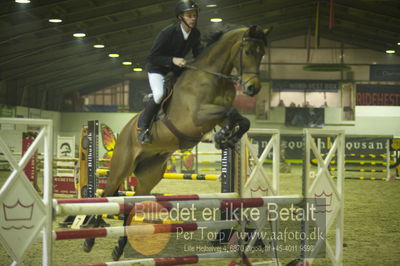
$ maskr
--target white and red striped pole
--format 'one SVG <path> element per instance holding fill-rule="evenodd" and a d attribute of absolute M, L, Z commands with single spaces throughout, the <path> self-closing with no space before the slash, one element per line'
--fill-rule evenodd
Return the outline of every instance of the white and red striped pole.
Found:
<path fill-rule="evenodd" d="M 219 230 L 223 228 L 233 228 L 237 226 L 239 222 L 230 220 L 228 221 L 197 222 L 191 222 L 176 224 L 154 224 L 138 225 L 122 226 L 102 228 L 92 228 L 72 230 L 53 231 L 53 240 L 60 240 L 82 239 L 86 238 L 107 238 L 123 236 L 129 234 L 136 236 L 143 235 L 149 235 L 161 233 L 179 233 L 200 230 Z"/>
<path fill-rule="evenodd" d="M 301 202 L 302 198 L 300 195 L 287 196 L 269 196 L 254 198 L 233 198 L 228 199 L 220 198 L 219 199 L 215 198 L 206 199 L 196 198 L 196 200 L 162 201 L 152 202 L 154 201 L 144 202 L 133 202 L 126 200 L 126 202 L 102 202 L 101 199 L 109 199 L 107 198 L 103 198 L 91 199 L 94 200 L 100 200 L 96 203 L 62 203 L 55 206 L 56 215 L 64 214 L 65 215 L 91 215 L 114 214 L 118 214 L 122 213 L 127 214 L 134 208 L 135 212 L 155 212 L 177 210 L 184 208 L 194 208 L 197 210 L 208 208 L 230 209 L 243 208 L 255 208 L 267 206 L 271 203 L 280 204 L 297 204 Z"/>
<path fill-rule="evenodd" d="M 173 265 L 194 264 L 216 260 L 233 258 L 237 258 L 241 256 L 237 252 L 231 251 L 225 251 L 227 252 L 204 253 L 191 255 L 170 257 L 154 258 L 149 258 L 129 260 L 124 261 L 108 262 L 104 262 L 91 264 L 87 264 L 75 265 L 76 266 L 126 266 L 130 265 L 153 266 L 169 266 Z"/>
<path fill-rule="evenodd" d="M 53 202 L 54 204 L 77 203 L 88 203 L 109 202 L 120 202 L 122 203 L 129 199 L 130 202 L 153 201 L 176 201 L 181 200 L 179 201 L 191 200 L 212 199 L 227 198 L 225 199 L 235 198 L 239 198 L 238 193 L 209 193 L 205 194 L 201 194 L 181 195 L 160 195 L 138 196 L 124 196 L 112 197 L 92 198 L 70 199 L 54 199 Z"/>

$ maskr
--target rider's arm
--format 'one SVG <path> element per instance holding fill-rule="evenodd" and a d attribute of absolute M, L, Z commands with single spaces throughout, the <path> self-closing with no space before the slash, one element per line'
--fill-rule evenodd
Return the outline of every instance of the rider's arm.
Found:
<path fill-rule="evenodd" d="M 154 65 L 157 65 L 170 67 L 172 64 L 172 56 L 166 56 L 166 53 L 167 54 L 165 50 L 168 45 L 167 44 L 170 37 L 168 31 L 164 30 L 162 30 L 157 36 L 155 41 L 150 51 L 150 54 L 148 58 L 149 62 Z"/>

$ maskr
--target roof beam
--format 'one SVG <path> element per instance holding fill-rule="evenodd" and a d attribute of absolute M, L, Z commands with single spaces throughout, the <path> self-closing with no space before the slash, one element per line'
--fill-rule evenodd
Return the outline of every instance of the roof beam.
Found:
<path fill-rule="evenodd" d="M 121 5 L 121 2 L 112 1 L 108 1 L 104 4 L 95 8 L 91 7 L 89 13 L 87 9 L 82 9 L 82 7 L 77 7 L 78 11 L 63 15 L 67 17 L 61 24 L 55 25 L 47 22 L 48 17 L 44 18 L 41 20 L 32 21 L 15 26 L 9 29 L 5 29 L 2 33 L 2 37 L 0 41 L 0 44 L 8 42 L 32 35 L 32 34 L 36 34 L 48 32 L 54 29 L 57 29 L 61 32 L 69 31 L 70 28 L 78 23 L 91 22 L 100 18 L 107 18 L 112 14 L 113 16 L 131 12 L 135 10 L 140 10 L 140 9 L 159 4 L 160 0 L 149 0 L 145 1 L 128 1 L 125 5 Z M 166 0 L 163 4 L 167 4 L 174 1 L 172 0 Z"/>
<path fill-rule="evenodd" d="M 379 17 L 380 20 L 392 20 L 390 19 L 399 20 L 400 6 L 397 0 L 377 1 L 374 3 L 367 1 L 354 0 L 350 1 L 346 0 L 335 0 L 335 5 L 338 5 L 350 8 L 357 12 L 362 12 L 366 13 L 365 19 L 372 17 Z M 389 4 L 392 3 L 392 5 Z"/>
<path fill-rule="evenodd" d="M 51 83 L 54 81 L 59 82 L 59 81 L 63 82 L 67 82 L 69 80 L 73 80 L 81 78 L 91 74 L 92 73 L 100 73 L 104 76 L 109 76 L 108 71 L 118 70 L 122 73 L 127 73 L 129 70 L 125 68 L 121 68 L 117 66 L 108 60 L 100 60 L 95 64 L 91 63 L 83 64 L 77 67 L 72 67 L 68 69 L 60 69 L 51 73 L 47 75 L 44 73 L 41 75 L 31 75 L 26 78 L 25 79 L 28 84 L 42 84 Z"/>
<path fill-rule="evenodd" d="M 112 23 L 111 25 L 99 25 L 95 27 L 91 27 L 87 29 L 88 39 L 100 38 L 104 35 L 111 33 L 123 32 L 132 30 L 134 31 L 139 30 L 145 26 L 149 27 L 150 24 L 152 28 L 154 24 L 163 25 L 156 28 L 160 28 L 171 22 L 171 15 L 167 12 L 163 12 L 157 17 L 159 21 L 155 22 L 153 17 L 139 17 L 135 19 L 123 20 L 116 23 Z M 73 40 L 72 33 L 57 34 L 49 37 L 31 40 L 34 42 L 30 50 L 42 50 L 49 46 L 59 45 L 64 42 L 69 42 Z M 225 12 L 230 15 L 233 21 L 237 16 L 237 6 L 243 4 L 243 1 L 237 0 L 229 0 L 231 1 L 224 0 L 227 2 L 221 10 L 221 12 Z M 26 42 L 23 42 L 10 45 L 2 48 L 3 54 L 7 54 L 23 52 L 26 47 Z M 251 2 L 255 3 L 252 8 L 248 7 L 240 13 L 255 16 L 261 12 L 266 13 L 258 1 L 252 0 Z M 215 13 L 212 11 L 207 11 L 202 14 L 204 18 Z M 305 4 L 309 1 L 303 0 L 298 4 L 291 8 L 294 8 Z M 278 9 L 270 12 L 283 12 Z"/>
<path fill-rule="evenodd" d="M 98 78 L 94 78 L 81 83 L 76 85 L 71 85 L 63 86 L 62 89 L 63 94 L 66 95 L 71 93 L 75 91 L 79 91 L 81 95 L 89 94 L 89 93 L 100 90 L 113 85 L 119 83 L 123 81 L 123 79 L 109 79 L 106 77 L 102 77 Z"/>
<path fill-rule="evenodd" d="M 94 80 L 98 80 L 102 79 L 103 80 L 110 79 L 123 81 L 123 74 L 120 69 L 114 69 L 112 70 L 108 70 L 109 75 L 105 76 L 103 72 L 93 72 L 84 76 L 81 76 L 71 80 L 59 80 L 57 81 L 53 80 L 50 82 L 46 82 L 45 87 L 61 91 L 59 92 L 63 94 L 67 92 L 68 88 L 75 88 L 77 89 L 81 87 L 85 83 L 89 83 Z"/>

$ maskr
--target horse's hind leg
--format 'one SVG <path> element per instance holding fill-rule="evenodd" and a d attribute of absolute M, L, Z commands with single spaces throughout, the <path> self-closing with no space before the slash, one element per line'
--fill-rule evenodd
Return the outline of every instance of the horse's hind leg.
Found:
<path fill-rule="evenodd" d="M 102 196 L 111 196 L 117 193 L 118 188 L 122 181 L 132 173 L 134 162 L 134 152 L 130 144 L 130 140 L 128 135 L 122 133 L 115 148 L 111 162 L 109 175 L 105 189 Z M 84 240 L 83 249 L 86 252 L 90 252 L 93 247 L 95 243 L 95 238 L 89 238 Z M 102 217 L 100 215 L 95 218 L 95 221 L 92 227 L 99 227 L 102 221 Z"/>
<path fill-rule="evenodd" d="M 110 170 L 109 175 L 107 179 L 107 183 L 103 193 L 102 197 L 113 196 L 117 192 L 118 188 L 123 181 L 129 176 L 130 176 L 133 170 L 136 154 L 133 147 L 130 145 L 130 141 L 124 142 L 119 144 L 114 151 L 110 165 Z"/>
<path fill-rule="evenodd" d="M 135 187 L 135 195 L 146 195 L 150 194 L 151 190 L 159 183 L 162 178 L 166 168 L 167 164 L 167 160 L 170 154 L 164 154 L 162 155 L 155 155 L 140 161 L 137 165 L 135 169 L 135 174 L 138 178 L 138 183 Z M 119 259 L 123 253 L 123 251 L 127 242 L 127 236 L 122 236 L 119 238 L 118 245 L 114 249 L 112 253 L 112 257 L 115 261 Z M 124 226 L 129 225 L 127 219 L 128 215 L 125 215 Z"/>
<path fill-rule="evenodd" d="M 168 158 L 172 155 L 168 153 L 169 154 L 157 154 L 140 161 L 137 165 L 135 169 L 135 174 L 138 178 L 138 183 L 135 189 L 135 195 L 149 195 L 151 191 L 161 180 L 166 169 Z"/>

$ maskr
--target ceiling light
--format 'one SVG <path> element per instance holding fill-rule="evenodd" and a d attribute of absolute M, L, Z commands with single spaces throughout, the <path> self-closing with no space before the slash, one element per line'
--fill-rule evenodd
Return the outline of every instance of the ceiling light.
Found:
<path fill-rule="evenodd" d="M 56 18 L 52 18 L 48 20 L 50 23 L 61 23 L 62 21 L 62 19 Z"/>
<path fill-rule="evenodd" d="M 30 3 L 30 0 L 15 0 L 16 3 Z"/>
<path fill-rule="evenodd" d="M 218 6 L 215 4 L 208 4 L 205 6 L 209 8 L 216 7 Z"/>
<path fill-rule="evenodd" d="M 398 42 L 397 45 L 400 45 L 400 42 Z"/>
<path fill-rule="evenodd" d="M 140 67 L 136 67 L 132 69 L 134 70 L 132 71 L 139 72 L 143 71 L 143 68 Z"/>
<path fill-rule="evenodd" d="M 74 33 L 73 36 L 77 38 L 82 38 L 86 36 L 86 34 L 84 33 Z"/>
<path fill-rule="evenodd" d="M 119 57 L 119 54 L 115 53 L 111 53 L 107 55 L 112 58 L 116 58 Z"/>
<path fill-rule="evenodd" d="M 133 64 L 132 63 L 131 61 L 123 61 L 122 64 L 125 65 L 129 66 Z"/>
<path fill-rule="evenodd" d="M 210 21 L 215 23 L 222 22 L 222 18 L 211 18 Z"/>
<path fill-rule="evenodd" d="M 105 45 L 101 44 L 96 44 L 92 46 L 95 48 L 105 48 Z"/>
<path fill-rule="evenodd" d="M 389 54 L 394 54 L 395 52 L 395 50 L 386 50 L 386 53 Z"/>

